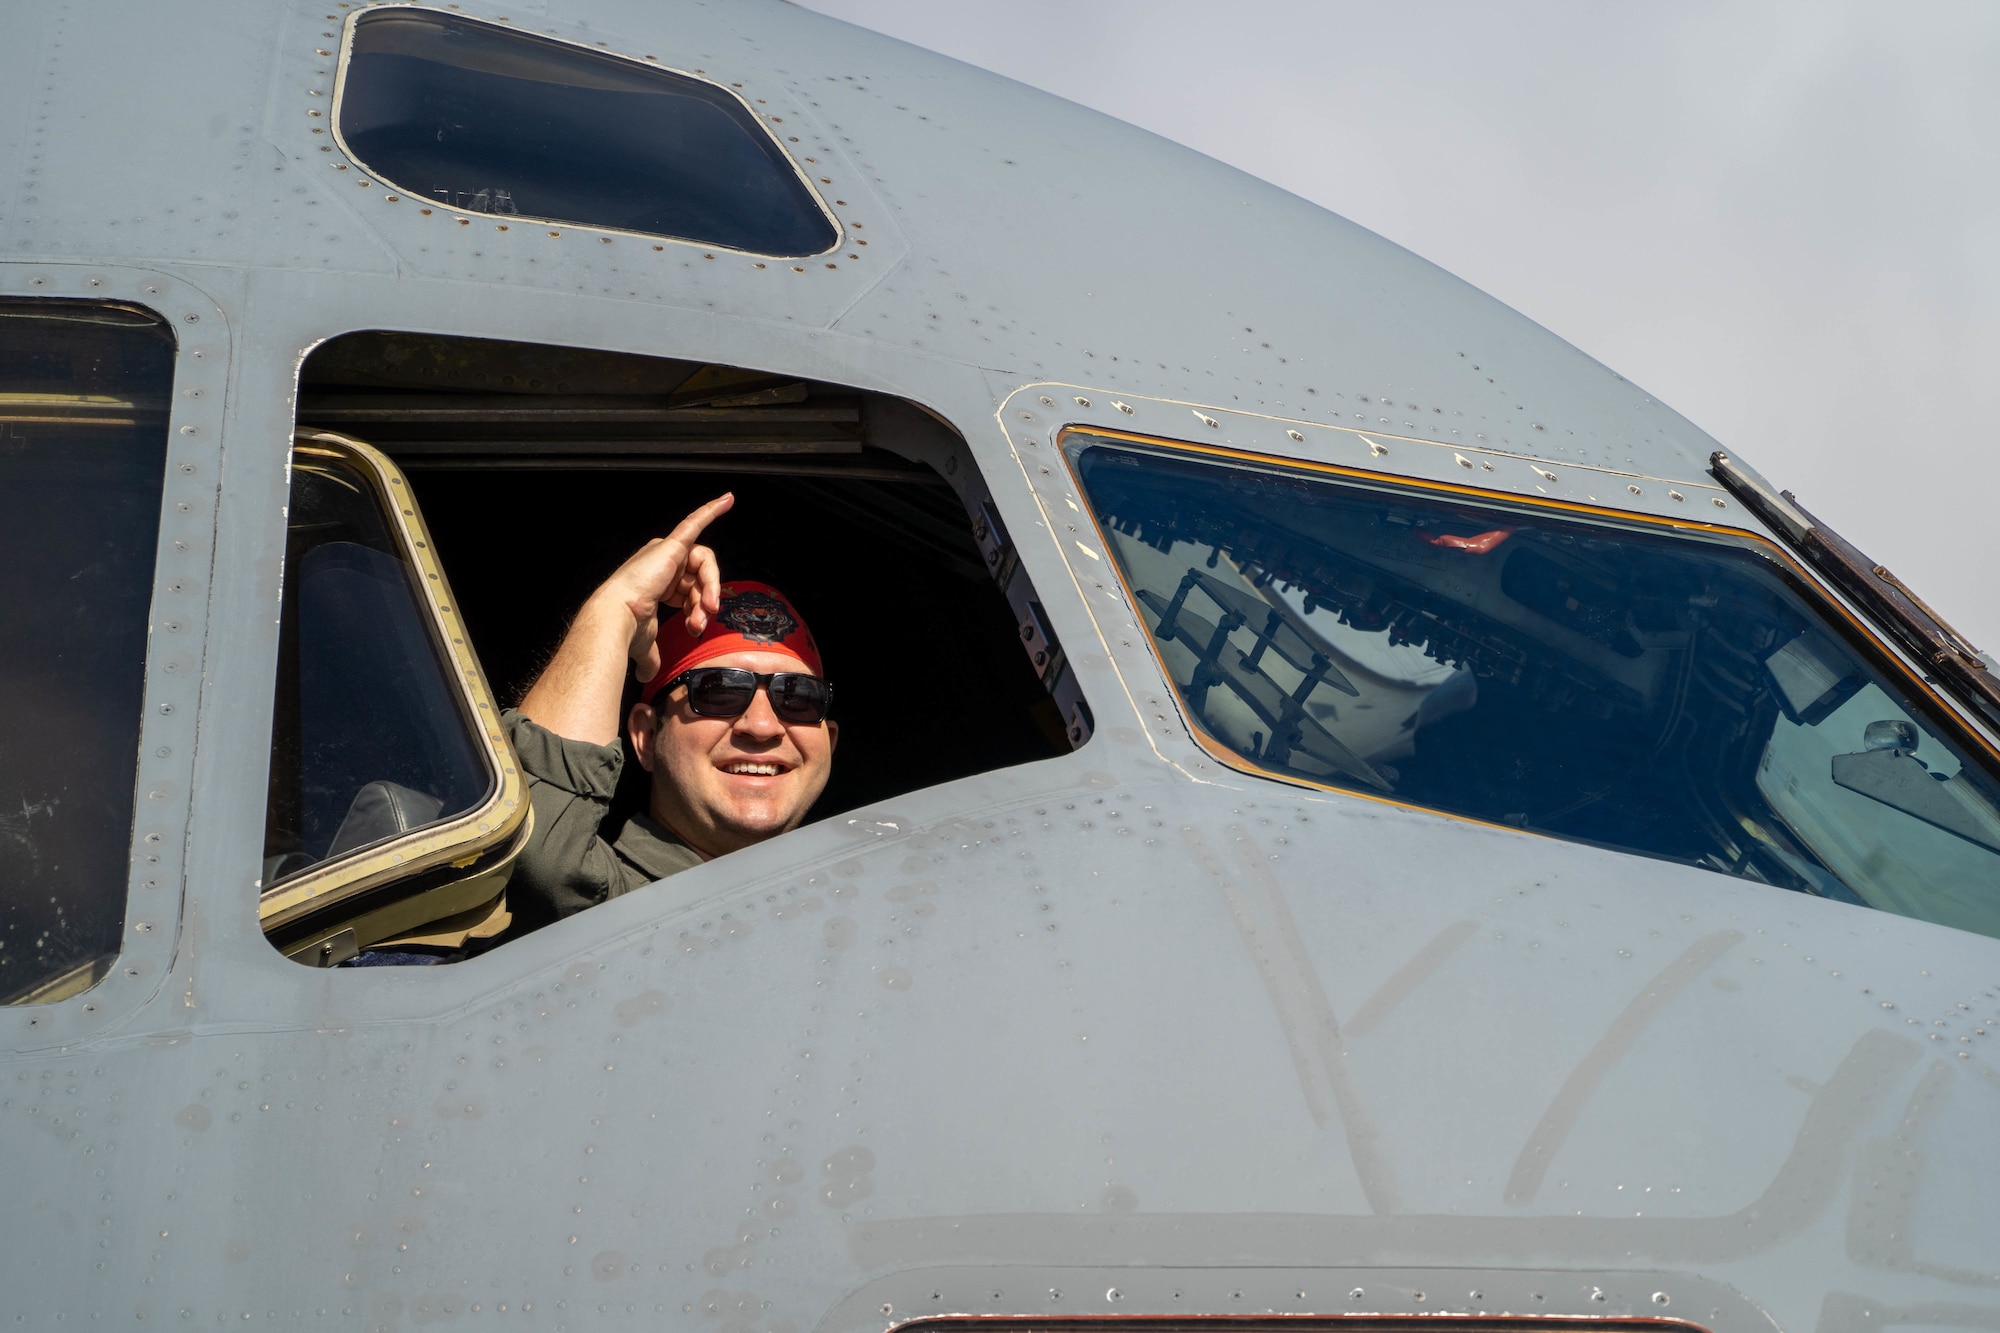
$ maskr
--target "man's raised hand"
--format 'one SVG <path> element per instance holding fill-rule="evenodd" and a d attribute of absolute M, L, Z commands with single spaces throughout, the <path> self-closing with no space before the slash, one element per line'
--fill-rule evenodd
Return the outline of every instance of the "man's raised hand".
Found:
<path fill-rule="evenodd" d="M 629 611 L 634 621 L 629 650 L 637 679 L 648 680 L 659 670 L 661 660 L 657 642 L 662 609 L 685 608 L 684 619 L 690 637 L 699 636 L 706 628 L 710 617 L 720 611 L 720 573 L 715 553 L 697 540 L 707 526 L 733 507 L 733 493 L 726 493 L 689 514 L 667 536 L 649 541 L 607 580 L 604 590 Z"/>
<path fill-rule="evenodd" d="M 560 736 L 594 745 L 616 744 L 621 728 L 620 707 L 624 673 L 623 658 L 629 656 L 641 681 L 649 680 L 660 668 L 661 656 L 656 640 L 663 608 L 683 607 L 690 634 L 699 635 L 720 608 L 720 575 L 714 552 L 698 542 L 706 526 L 733 507 L 733 494 L 724 494 L 693 512 L 666 536 L 654 539 L 624 563 L 586 600 L 553 658 L 520 703 L 519 710 L 529 720 Z"/>

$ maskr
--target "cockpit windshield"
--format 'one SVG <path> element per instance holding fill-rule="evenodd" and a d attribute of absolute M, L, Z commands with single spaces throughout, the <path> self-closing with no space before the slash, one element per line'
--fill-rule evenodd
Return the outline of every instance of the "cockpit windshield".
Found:
<path fill-rule="evenodd" d="M 1188 713 L 1206 739 L 1254 767 L 1282 776 L 1686 864 L 2000 937 L 2000 784 L 1887 658 L 1750 541 L 1683 528 L 1670 532 L 1233 462 L 1226 465 L 1072 433 L 1067 443 L 1092 508 Z"/>

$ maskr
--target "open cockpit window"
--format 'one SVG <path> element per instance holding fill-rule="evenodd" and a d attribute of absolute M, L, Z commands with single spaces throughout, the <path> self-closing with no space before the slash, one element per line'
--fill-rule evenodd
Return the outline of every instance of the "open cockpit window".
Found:
<path fill-rule="evenodd" d="M 267 897 L 355 858 L 383 860 L 403 844 L 368 837 L 437 837 L 437 857 L 490 796 L 488 763 L 519 763 L 530 781 L 547 783 L 528 748 L 488 761 L 482 729 L 457 730 L 460 716 L 488 718 L 446 686 L 469 673 L 438 646 L 471 654 L 496 687 L 495 710 L 527 696 L 592 591 L 640 547 L 725 490 L 736 504 L 701 537 L 717 554 L 723 578 L 780 588 L 810 627 L 834 693 L 839 749 L 809 822 L 941 783 L 1070 751 L 1090 737 L 1090 712 L 962 440 L 932 415 L 901 400 L 830 384 L 690 361 L 418 334 L 357 333 L 328 342 L 302 368 L 273 774 Z M 523 851 L 490 934 L 451 934 L 405 916 L 323 949 L 339 915 L 281 941 L 295 956 L 327 964 L 358 948 L 358 964 L 416 951 L 453 959 L 553 919 L 535 889 L 548 837 Z M 646 777 L 625 736 L 601 824 L 604 839 L 652 814 Z M 409 588 L 436 587 L 456 625 L 425 632 L 434 608 Z M 621 657 L 625 716 L 640 693 Z M 391 861 L 373 892 L 391 893 Z M 642 857 L 647 876 L 670 872 Z"/>
<path fill-rule="evenodd" d="M 1211 459 L 1073 432 L 1064 441 L 1138 611 L 1200 737 L 1220 758 L 1277 776 L 1664 859 L 2000 937 L 2000 790 L 1988 751 L 1851 622 L 1761 544 L 1724 534 L 1615 522 L 1272 465 Z"/>
<path fill-rule="evenodd" d="M 365 949 L 415 943 L 460 945 L 467 938 L 495 934 L 508 923 L 501 901 L 509 867 L 527 830 L 519 777 L 499 731 L 498 712 L 485 686 L 403 476 L 374 450 L 336 435 L 302 436 L 294 448 L 261 909 L 265 931 L 289 953 L 317 964 L 339 964 Z"/>
<path fill-rule="evenodd" d="M 0 637 L 0 672 L 8 702 L 0 721 L 0 908 L 0 1003 L 51 1002 L 85 989 L 102 977 L 118 950 L 124 924 L 152 594 L 176 344 L 168 323 L 146 310 L 94 302 L 0 299 Z"/>
<path fill-rule="evenodd" d="M 830 250 L 839 238 L 834 222 L 798 169 L 741 98 L 717 84 L 602 52 L 432 10 L 393 7 L 366 11 L 353 21 L 334 114 L 341 143 L 356 161 L 405 192 L 451 210 L 526 217 L 647 234 L 777 256 L 805 256 Z"/>

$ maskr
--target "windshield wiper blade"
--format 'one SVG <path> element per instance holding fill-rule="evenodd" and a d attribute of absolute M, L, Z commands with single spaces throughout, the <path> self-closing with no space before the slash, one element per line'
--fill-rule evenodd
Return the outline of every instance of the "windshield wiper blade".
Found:
<path fill-rule="evenodd" d="M 1875 562 L 1800 506 L 1791 491 L 1780 492 L 1748 466 L 1717 450 L 1711 457 L 1711 473 L 1755 515 L 1776 531 L 1808 565 L 1870 613 L 1909 653 L 1988 725 L 2000 730 L 2000 676 L 1993 661 L 1976 649 L 1885 567 Z"/>

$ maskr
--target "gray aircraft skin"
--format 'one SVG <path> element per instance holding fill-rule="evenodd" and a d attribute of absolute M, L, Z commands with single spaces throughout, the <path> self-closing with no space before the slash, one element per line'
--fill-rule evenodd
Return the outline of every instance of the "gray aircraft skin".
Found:
<path fill-rule="evenodd" d="M 839 229 L 838 251 L 800 260 L 418 204 L 343 152 L 328 118 L 358 7 L 302 1 L 42 2 L 0 14 L 0 296 L 115 300 L 170 320 L 178 342 L 123 948 L 100 983 L 59 1001 L 0 1008 L 0 1326 L 861 1330 L 933 1315 L 1515 1314 L 1682 1319 L 1718 1331 L 2000 1326 L 2000 940 L 1897 914 L 1248 771 L 1194 735 L 1056 438 L 1078 427 L 1754 534 L 1785 544 L 1710 468 L 1717 441 L 1591 358 L 1438 268 L 1292 195 L 1132 127 L 992 75 L 773 0 L 469 0 L 448 10 L 734 87 L 802 165 Z M 990 494 L 1095 723 L 1075 752 L 954 781 L 815 822 L 447 967 L 305 968 L 271 947 L 258 919 L 293 430 L 303 361 L 353 330 L 397 330 L 686 359 L 847 386 L 920 404 L 963 438 L 926 457 L 970 503 Z M 917 699 L 908 744 L 951 744 L 950 708 Z M 1994 741 L 1971 707 L 1951 701 L 1969 744 Z"/>

